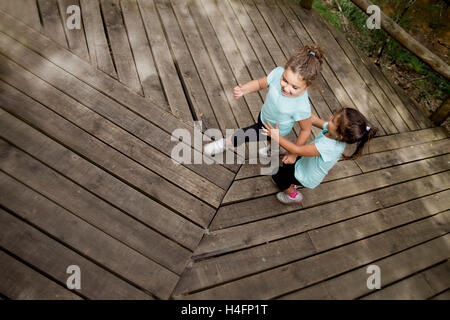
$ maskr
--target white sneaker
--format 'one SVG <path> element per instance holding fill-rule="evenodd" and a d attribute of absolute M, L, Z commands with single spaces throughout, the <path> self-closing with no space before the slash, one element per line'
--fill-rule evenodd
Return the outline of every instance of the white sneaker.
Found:
<path fill-rule="evenodd" d="M 210 156 L 221 153 L 226 149 L 225 140 L 226 139 L 222 139 L 215 141 L 205 145 L 204 149 L 204 153 Z"/>
<path fill-rule="evenodd" d="M 299 192 L 297 190 L 297 194 L 295 198 L 292 198 L 287 194 L 283 191 L 282 191 L 278 193 L 277 194 L 276 196 L 279 201 L 285 204 L 297 203 L 299 204 L 303 202 L 303 195 Z"/>

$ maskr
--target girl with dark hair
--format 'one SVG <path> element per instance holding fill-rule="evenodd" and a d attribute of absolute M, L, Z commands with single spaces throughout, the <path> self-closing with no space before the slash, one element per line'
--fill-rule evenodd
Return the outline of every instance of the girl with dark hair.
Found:
<path fill-rule="evenodd" d="M 269 136 L 279 142 L 282 147 L 291 153 L 299 156 L 294 164 L 286 164 L 279 168 L 278 172 L 272 176 L 273 180 L 282 191 L 277 194 L 277 199 L 284 203 L 300 203 L 304 200 L 302 194 L 296 190 L 296 185 L 302 185 L 307 188 L 314 188 L 319 185 L 330 169 L 337 163 L 344 151 L 347 144 L 357 143 L 356 149 L 352 155 L 348 157 L 344 155 L 346 159 L 352 159 L 361 155 L 363 149 L 367 142 L 376 135 L 377 129 L 370 126 L 366 118 L 357 110 L 350 108 L 343 108 L 333 114 L 327 122 L 313 115 L 311 118 L 313 126 L 324 129 L 311 144 L 300 146 L 295 145 L 279 135 L 278 128 L 278 123 L 275 128 L 269 123 L 264 124 L 263 134 Z"/>
<path fill-rule="evenodd" d="M 236 147 L 244 142 L 253 141 L 258 141 L 262 138 L 260 130 L 263 129 L 263 123 L 270 122 L 272 125 L 279 124 L 280 135 L 284 136 L 290 133 L 295 122 L 299 123 L 301 130 L 297 140 L 296 145 L 304 145 L 308 139 L 311 131 L 311 107 L 309 102 L 307 90 L 315 78 L 319 75 L 324 56 L 322 49 L 316 45 L 308 45 L 303 47 L 288 60 L 284 68 L 278 67 L 271 71 L 267 77 L 251 81 L 243 85 L 240 84 L 234 88 L 234 98 L 238 99 L 244 95 L 258 91 L 269 86 L 269 90 L 267 94 L 256 124 L 242 129 L 238 129 L 234 134 L 226 139 L 217 140 L 205 146 L 204 150 L 206 154 L 211 155 L 217 154 L 223 152 L 226 148 Z M 283 157 L 283 162 L 288 163 L 294 163 L 297 156 L 290 154 Z M 260 149 L 260 156 L 269 156 L 270 146 Z M 249 130 L 254 130 L 254 135 L 248 135 Z"/>

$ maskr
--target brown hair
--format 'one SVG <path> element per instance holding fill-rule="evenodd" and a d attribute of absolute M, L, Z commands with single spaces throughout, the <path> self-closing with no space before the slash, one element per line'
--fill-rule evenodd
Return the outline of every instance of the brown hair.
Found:
<path fill-rule="evenodd" d="M 299 49 L 294 55 L 290 57 L 285 66 L 285 69 L 289 69 L 296 74 L 299 74 L 306 82 L 307 86 L 310 86 L 313 80 L 317 77 L 321 70 L 321 66 L 323 62 L 325 56 L 323 50 L 319 46 L 315 44 L 306 45 Z"/>
<path fill-rule="evenodd" d="M 367 120 L 358 110 L 351 108 L 344 108 L 335 112 L 335 117 L 339 117 L 339 124 L 337 128 L 337 132 L 339 135 L 339 140 L 351 144 L 358 143 L 355 152 L 350 156 L 344 156 L 344 158 L 349 159 L 353 159 L 361 155 L 364 147 L 377 133 L 378 129 L 371 126 Z"/>

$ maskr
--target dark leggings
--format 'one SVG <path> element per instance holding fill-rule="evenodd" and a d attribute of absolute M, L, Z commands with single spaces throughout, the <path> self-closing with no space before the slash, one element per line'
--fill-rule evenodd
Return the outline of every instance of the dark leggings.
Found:
<path fill-rule="evenodd" d="M 281 166 L 276 174 L 272 175 L 272 178 L 279 188 L 281 190 L 285 190 L 289 188 L 292 184 L 297 185 L 301 185 L 301 184 L 295 177 L 295 163 L 293 164 L 284 164 Z M 296 162 L 301 158 L 302 157 L 297 157 Z"/>
<path fill-rule="evenodd" d="M 234 133 L 231 139 L 232 142 L 234 147 L 236 147 L 240 145 L 245 142 L 265 140 L 270 141 L 270 137 L 260 134 L 260 130 L 264 128 L 263 124 L 261 120 L 261 114 L 259 114 L 258 117 L 258 122 L 253 125 L 250 126 L 245 128 L 241 128 L 234 132 Z"/>

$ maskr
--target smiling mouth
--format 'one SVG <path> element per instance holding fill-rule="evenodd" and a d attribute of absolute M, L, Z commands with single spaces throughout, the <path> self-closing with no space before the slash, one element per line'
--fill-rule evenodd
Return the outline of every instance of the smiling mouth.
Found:
<path fill-rule="evenodd" d="M 282 93 L 285 95 L 290 95 L 283 89 L 282 88 Z"/>

